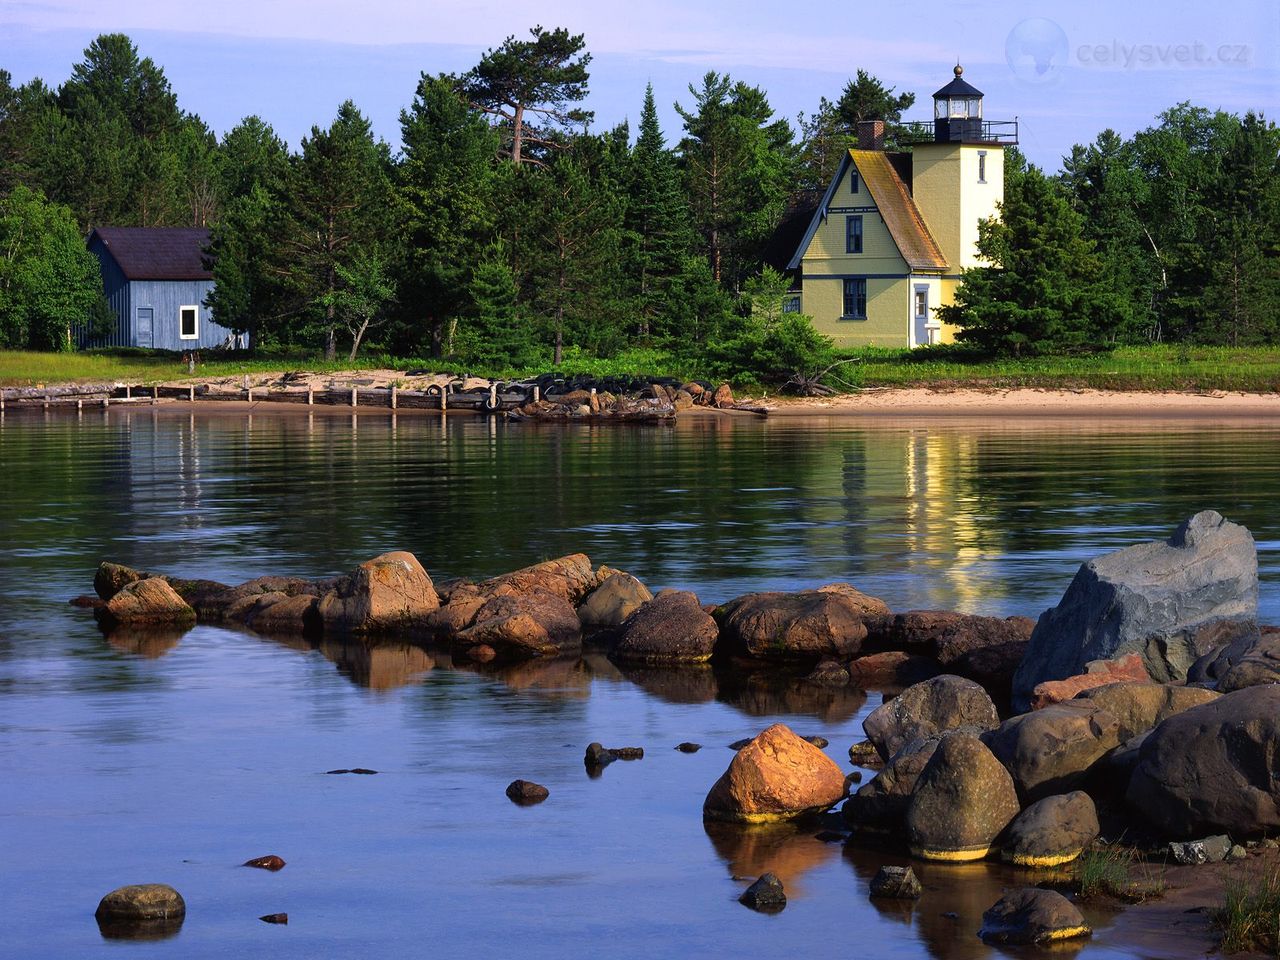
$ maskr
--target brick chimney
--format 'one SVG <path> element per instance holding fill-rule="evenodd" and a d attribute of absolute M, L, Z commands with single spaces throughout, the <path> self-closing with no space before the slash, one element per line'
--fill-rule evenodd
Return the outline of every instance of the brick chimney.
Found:
<path fill-rule="evenodd" d="M 866 120 L 857 122 L 857 148 L 861 150 L 869 150 L 884 151 L 884 120 Z"/>

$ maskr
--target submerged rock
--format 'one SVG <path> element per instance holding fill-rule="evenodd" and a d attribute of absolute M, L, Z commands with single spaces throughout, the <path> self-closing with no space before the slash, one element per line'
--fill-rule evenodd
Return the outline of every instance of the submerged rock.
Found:
<path fill-rule="evenodd" d="M 1280 792 L 1277 788 L 1276 764 L 1280 751 L 1280 685 L 1265 685 L 1233 692 L 1168 718 L 1145 738 L 1128 788 L 1127 799 L 1130 810 L 1167 836 L 1180 839 L 1224 832 L 1239 838 L 1280 831 Z"/>
<path fill-rule="evenodd" d="M 1010 825 L 1002 842 L 1001 859 L 1020 866 L 1039 868 L 1052 867 L 1075 860 L 1100 831 L 1095 805 L 1090 796 L 1080 790 L 1066 794 L 1048 797 L 1033 804 L 1020 813 Z"/>
<path fill-rule="evenodd" d="M 683 753 L 697 753 L 701 748 L 701 744 L 690 742 L 683 742 L 679 744 L 674 748 Z"/>
<path fill-rule="evenodd" d="M 764 912 L 775 912 L 784 908 L 786 904 L 785 892 L 781 881 L 774 873 L 765 873 L 754 882 L 739 898 L 740 902 L 753 909 Z"/>
<path fill-rule="evenodd" d="M 797 736 L 783 724 L 774 724 L 737 752 L 729 767 L 708 793 L 703 808 L 704 816 L 711 819 L 750 823 L 763 823 L 790 819 L 825 810 L 844 797 L 844 773 L 825 753 Z"/>
<path fill-rule="evenodd" d="M 869 896 L 873 898 L 916 900 L 921 896 L 923 891 L 920 883 L 910 866 L 881 866 L 871 881 L 869 887 Z"/>
<path fill-rule="evenodd" d="M 1142 656 L 1150 676 L 1160 681 L 1185 679 L 1190 666 L 1212 646 L 1213 625 L 1219 621 L 1256 622 L 1258 587 L 1256 549 L 1249 531 L 1210 510 L 1199 513 L 1182 523 L 1168 540 L 1139 544 L 1090 560 L 1081 567 L 1058 605 L 1041 616 L 1014 682 L 1014 708 L 1026 709 L 1036 684 L 1080 674 L 1087 662 L 1135 652 Z"/>
<path fill-rule="evenodd" d="M 280 925 L 287 925 L 289 921 L 287 913 L 276 913 L 260 916 L 259 920 L 265 923 Z"/>
<path fill-rule="evenodd" d="M 508 798 L 520 805 L 530 805 L 539 803 L 547 799 L 550 791 L 544 786 L 531 781 L 517 779 L 508 785 L 505 792 Z"/>
<path fill-rule="evenodd" d="M 1090 936 L 1091 932 L 1079 910 L 1063 895 L 1051 890 L 1029 887 L 1006 894 L 983 914 L 983 924 L 979 934 L 985 942 L 1022 945 L 1039 944 Z"/>
<path fill-rule="evenodd" d="M 1019 812 L 1018 798 L 1010 775 L 979 739 L 966 733 L 953 733 L 942 739 L 919 777 L 908 806 L 906 819 L 911 852 L 922 859 L 961 862 L 981 859 L 987 856 L 994 841 Z"/>
<path fill-rule="evenodd" d="M 273 872 L 283 869 L 287 862 L 277 855 L 266 855 L 245 861 L 242 865 L 248 867 L 263 869 Z"/>
<path fill-rule="evenodd" d="M 909 742 L 945 731 L 963 728 L 976 732 L 992 729 L 999 724 L 999 717 L 995 706 L 987 692 L 976 682 L 952 675 L 942 675 L 911 686 L 897 697 L 873 711 L 863 722 L 863 730 L 885 761 Z"/>
<path fill-rule="evenodd" d="M 97 907 L 95 917 L 104 935 L 112 937 L 146 936 L 175 931 L 185 919 L 186 905 L 182 897 L 173 887 L 163 884 L 140 884 L 117 888 L 104 896 Z"/>

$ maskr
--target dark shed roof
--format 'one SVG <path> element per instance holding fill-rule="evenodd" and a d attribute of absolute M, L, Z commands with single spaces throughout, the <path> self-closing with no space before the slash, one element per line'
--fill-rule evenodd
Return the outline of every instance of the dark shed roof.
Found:
<path fill-rule="evenodd" d="M 933 94 L 934 99 L 954 97 L 983 97 L 982 93 L 957 74 L 954 79 Z"/>
<path fill-rule="evenodd" d="M 102 227 L 95 229 L 89 240 L 97 236 L 129 280 L 212 280 L 212 272 L 206 267 L 204 251 L 210 241 L 210 231 L 206 228 L 139 228 Z"/>

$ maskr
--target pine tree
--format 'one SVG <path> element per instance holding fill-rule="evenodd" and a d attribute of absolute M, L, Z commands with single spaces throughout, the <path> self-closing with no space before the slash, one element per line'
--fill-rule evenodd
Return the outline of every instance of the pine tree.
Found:
<path fill-rule="evenodd" d="M 404 155 L 398 173 L 398 188 L 407 242 L 397 267 L 403 304 L 397 347 L 414 352 L 425 346 L 437 357 L 448 350 L 449 334 L 468 307 L 468 289 L 473 271 L 494 229 L 496 213 L 495 190 L 498 136 L 460 94 L 456 78 L 448 75 L 422 76 L 412 105 L 400 115 Z"/>
<path fill-rule="evenodd" d="M 629 157 L 628 167 L 626 229 L 628 272 L 634 286 L 634 312 L 637 319 L 636 333 L 642 340 L 674 332 L 662 321 L 673 316 L 673 281 L 683 271 L 685 259 L 693 247 L 693 234 L 689 224 L 689 211 L 681 190 L 674 158 L 666 148 L 659 122 L 651 83 L 646 88 L 638 139 Z"/>
<path fill-rule="evenodd" d="M 974 344 L 991 353 L 1018 356 L 1097 348 L 1107 343 L 1126 320 L 1125 303 L 1102 279 L 1102 264 L 1083 234 L 1083 222 L 1038 168 L 1019 169 L 1020 157 L 1013 151 L 1006 157 L 1005 196 L 998 218 L 986 219 L 979 224 L 978 252 L 990 265 L 966 269 L 954 304 L 938 308 L 940 319 L 959 328 L 957 339 Z"/>
<path fill-rule="evenodd" d="M 470 303 L 455 340 L 457 350 L 467 361 L 498 369 L 521 367 L 533 361 L 537 354 L 532 330 L 518 303 L 518 289 L 509 265 L 509 258 L 501 243 L 495 243 L 487 247 L 472 273 L 468 292 Z"/>

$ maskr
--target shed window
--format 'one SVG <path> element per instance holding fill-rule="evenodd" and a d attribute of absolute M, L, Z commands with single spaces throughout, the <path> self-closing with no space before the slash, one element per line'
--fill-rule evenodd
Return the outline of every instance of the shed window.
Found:
<path fill-rule="evenodd" d="M 180 311 L 180 340 L 198 339 L 198 306 L 181 306 Z"/>
<path fill-rule="evenodd" d="M 843 285 L 843 318 L 848 319 L 866 319 L 867 282 L 865 278 L 845 279 Z"/>
<path fill-rule="evenodd" d="M 861 254 L 863 249 L 863 219 L 861 215 L 847 217 L 846 226 L 846 252 L 852 254 Z"/>

